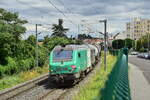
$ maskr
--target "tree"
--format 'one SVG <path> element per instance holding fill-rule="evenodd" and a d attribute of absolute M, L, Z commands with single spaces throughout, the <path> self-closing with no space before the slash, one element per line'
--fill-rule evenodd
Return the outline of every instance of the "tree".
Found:
<path fill-rule="evenodd" d="M 143 36 L 136 41 L 136 50 L 139 51 L 143 51 L 143 49 L 149 49 L 148 48 L 148 44 L 150 48 L 150 43 L 147 42 L 150 42 L 150 38 L 147 37 L 150 37 L 150 36 L 147 35 L 149 34 L 150 34 L 149 32 L 148 34 L 144 36 Z M 149 40 L 148 41 L 148 39 L 149 39 Z M 144 50 L 144 51 L 145 51 L 146 50 Z"/>
<path fill-rule="evenodd" d="M 113 40 L 112 43 L 112 47 L 115 49 L 120 49 L 124 47 L 125 45 L 125 44 L 124 40 L 120 39 L 116 39 L 118 40 Z"/>
<path fill-rule="evenodd" d="M 94 38 L 90 35 L 82 34 L 78 34 L 78 39 L 82 40 L 85 39 L 91 39 Z"/>
<path fill-rule="evenodd" d="M 26 28 L 21 25 L 28 23 L 27 22 L 26 20 L 21 20 L 18 15 L 18 13 L 12 13 L 5 10 L 1 8 L 0 9 L 0 32 L 6 32 L 10 34 L 13 34 L 15 39 L 16 39 L 16 41 L 17 43 L 20 39 L 22 34 L 25 33 L 26 29 Z"/>
<path fill-rule="evenodd" d="M 26 28 L 22 25 L 24 24 L 28 21 L 24 20 L 23 20 L 18 17 L 18 13 L 12 13 L 7 11 L 3 9 L 0 9 L 0 78 L 4 76 L 5 75 L 12 75 L 12 74 L 27 70 L 29 70 L 35 66 L 35 41 L 36 39 L 34 35 L 29 36 L 27 40 L 22 40 L 21 37 L 24 32 L 25 34 Z M 39 45 L 39 65 L 42 66 L 47 58 L 48 54 L 48 49 L 41 45 L 40 47 Z"/>
<path fill-rule="evenodd" d="M 36 37 L 34 35 L 30 35 L 26 41 L 28 43 L 32 45 L 33 46 L 35 46 L 36 42 Z"/>
<path fill-rule="evenodd" d="M 19 44 L 21 41 L 21 36 L 26 30 L 27 29 L 23 26 L 22 25 L 28 22 L 25 20 L 21 20 L 18 15 L 18 13 L 12 13 L 5 10 L 1 8 L 0 9 L 0 47 L 1 45 L 0 52 L 1 52 L 0 55 L 0 64 L 7 64 L 6 59 L 9 55 L 11 57 L 15 57 L 19 54 L 17 54 L 19 46 L 20 46 Z"/>
<path fill-rule="evenodd" d="M 57 36 L 62 37 L 67 37 L 65 34 L 69 29 L 63 27 L 63 20 L 61 19 L 58 20 L 58 26 L 57 24 L 53 24 L 52 28 L 53 32 L 51 36 L 53 37 Z"/>
<path fill-rule="evenodd" d="M 124 40 L 125 42 L 125 47 L 128 47 L 126 48 L 131 49 L 132 47 L 133 42 L 135 41 L 129 38 L 128 38 Z"/>
<path fill-rule="evenodd" d="M 15 39 L 14 38 L 12 34 L 6 33 L 0 33 L 0 64 L 6 64 L 7 63 L 6 58 L 6 57 L 11 56 L 13 55 L 13 51 L 12 51 Z"/>
<path fill-rule="evenodd" d="M 56 36 L 58 37 L 52 37 L 48 38 L 48 37 L 44 39 L 44 45 L 47 49 L 48 47 L 49 52 L 50 51 L 57 45 L 63 45 L 61 46 L 73 43 L 73 41 L 72 40 L 65 37 L 60 37 Z"/>

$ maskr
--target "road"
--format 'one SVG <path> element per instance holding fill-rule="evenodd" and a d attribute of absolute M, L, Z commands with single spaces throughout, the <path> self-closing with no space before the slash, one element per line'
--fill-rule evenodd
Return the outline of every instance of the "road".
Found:
<path fill-rule="evenodd" d="M 145 77 L 149 83 L 150 85 L 150 60 L 148 60 L 141 58 L 137 58 L 139 57 L 129 55 L 129 63 L 136 65 L 138 68 L 139 66 L 139 68 L 143 73 Z"/>

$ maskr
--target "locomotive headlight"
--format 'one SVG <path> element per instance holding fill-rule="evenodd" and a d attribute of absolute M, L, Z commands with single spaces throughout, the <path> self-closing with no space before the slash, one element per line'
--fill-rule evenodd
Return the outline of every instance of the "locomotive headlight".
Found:
<path fill-rule="evenodd" d="M 75 65 L 71 65 L 71 66 L 73 69 L 77 67 Z"/>

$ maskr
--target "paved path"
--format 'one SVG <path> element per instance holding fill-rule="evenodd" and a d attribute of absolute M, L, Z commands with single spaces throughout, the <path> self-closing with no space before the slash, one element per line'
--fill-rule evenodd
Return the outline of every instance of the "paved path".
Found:
<path fill-rule="evenodd" d="M 145 77 L 149 83 L 150 85 L 150 60 L 143 59 L 141 58 L 137 58 L 139 57 L 129 55 L 129 63 L 136 65 L 143 73 Z M 149 100 L 150 100 L 150 99 L 149 98 Z"/>
<path fill-rule="evenodd" d="M 131 96 L 132 100 L 150 100 L 150 85 L 144 75 L 142 71 L 139 67 L 140 66 L 136 66 L 134 65 L 129 63 L 129 76 L 130 84 L 131 92 Z"/>

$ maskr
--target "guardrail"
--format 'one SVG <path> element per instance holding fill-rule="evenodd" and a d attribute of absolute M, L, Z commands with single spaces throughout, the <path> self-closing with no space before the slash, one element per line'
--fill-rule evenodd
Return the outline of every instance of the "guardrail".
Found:
<path fill-rule="evenodd" d="M 129 83 L 128 74 L 128 51 L 127 49 L 123 49 L 118 52 L 116 50 L 114 54 L 115 55 L 119 54 L 118 55 L 118 59 L 111 73 L 109 74 L 108 79 L 105 85 L 105 89 L 104 87 L 100 92 L 101 92 L 99 98 L 101 100 L 131 100 L 130 91 Z"/>

